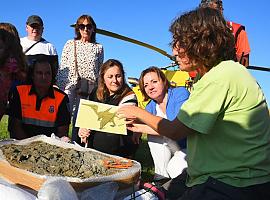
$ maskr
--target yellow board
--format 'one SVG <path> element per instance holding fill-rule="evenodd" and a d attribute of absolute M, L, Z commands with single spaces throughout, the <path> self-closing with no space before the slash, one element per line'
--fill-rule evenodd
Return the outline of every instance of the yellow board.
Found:
<path fill-rule="evenodd" d="M 80 101 L 78 113 L 75 126 L 78 127 L 87 128 L 91 130 L 95 130 L 110 133 L 118 134 L 127 135 L 126 125 L 125 120 L 124 118 L 118 118 L 116 114 L 117 110 L 118 110 L 118 106 L 115 106 L 91 101 L 82 99 L 80 99 Z"/>

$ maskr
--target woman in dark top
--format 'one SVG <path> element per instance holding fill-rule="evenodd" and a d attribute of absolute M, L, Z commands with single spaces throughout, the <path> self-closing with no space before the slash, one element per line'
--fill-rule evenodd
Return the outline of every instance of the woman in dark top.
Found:
<path fill-rule="evenodd" d="M 94 89 L 90 95 L 89 100 L 106 104 L 119 106 L 123 105 L 132 105 L 136 106 L 138 102 L 135 94 L 130 88 L 125 81 L 125 74 L 123 69 L 123 65 L 117 60 L 109 59 L 102 65 L 100 73 L 100 77 L 98 81 L 98 86 Z M 137 137 L 132 132 L 128 130 L 128 135 L 121 135 L 102 132 L 90 130 L 85 128 L 80 128 L 78 135 L 81 139 L 81 143 L 87 143 L 88 147 L 98 150 L 102 152 L 120 156 L 125 157 L 132 158 L 137 150 L 139 141 Z"/>

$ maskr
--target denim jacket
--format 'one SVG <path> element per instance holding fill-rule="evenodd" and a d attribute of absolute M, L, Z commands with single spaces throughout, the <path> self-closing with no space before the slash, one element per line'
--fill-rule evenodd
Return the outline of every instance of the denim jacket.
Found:
<path fill-rule="evenodd" d="M 180 87 L 172 88 L 172 87 L 168 89 L 168 96 L 166 108 L 166 113 L 168 120 L 172 121 L 173 120 L 176 118 L 179 111 L 183 103 L 188 99 L 190 94 L 188 90 L 184 87 Z M 145 109 L 149 112 L 155 115 L 157 114 L 156 107 L 156 102 L 153 100 L 151 100 L 147 105 Z M 178 143 L 181 148 L 182 149 L 186 149 L 186 138 L 178 141 Z"/>

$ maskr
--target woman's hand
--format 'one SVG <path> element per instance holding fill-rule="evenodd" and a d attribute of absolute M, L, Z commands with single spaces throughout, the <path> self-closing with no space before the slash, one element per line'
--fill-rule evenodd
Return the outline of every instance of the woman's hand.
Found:
<path fill-rule="evenodd" d="M 145 124 L 139 123 L 131 123 L 127 124 L 127 129 L 133 132 L 141 133 L 145 133 L 151 135 L 160 135 L 157 132 L 150 127 Z"/>
<path fill-rule="evenodd" d="M 60 140 L 68 143 L 71 141 L 69 137 L 65 136 L 64 136 L 60 138 Z"/>
<path fill-rule="evenodd" d="M 128 124 L 127 122 L 127 129 L 133 132 L 138 133 L 143 133 L 144 131 L 144 126 L 145 125 L 141 124 L 132 123 L 130 120 Z"/>
<path fill-rule="evenodd" d="M 86 128 L 80 128 L 78 134 L 78 135 L 81 139 L 82 144 L 83 143 L 87 143 L 87 139 L 89 136 L 91 132 L 92 131 Z"/>
<path fill-rule="evenodd" d="M 137 112 L 139 108 L 136 106 L 124 105 L 120 107 L 117 112 L 117 116 L 120 118 L 126 118 L 126 120 L 130 120 L 132 121 L 136 119 L 136 112 Z"/>

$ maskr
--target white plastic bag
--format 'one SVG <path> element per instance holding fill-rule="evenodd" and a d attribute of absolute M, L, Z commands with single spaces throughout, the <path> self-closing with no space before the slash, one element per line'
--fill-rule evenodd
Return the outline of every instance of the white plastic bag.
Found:
<path fill-rule="evenodd" d="M 78 200 L 77 194 L 70 184 L 66 181 L 62 179 L 56 178 L 49 178 L 48 180 L 44 182 L 44 183 L 38 192 L 38 200 Z"/>
<path fill-rule="evenodd" d="M 11 200 L 37 200 L 37 198 L 35 196 L 28 192 L 23 190 L 20 188 L 1 179 L 0 180 L 0 199 Z"/>
<path fill-rule="evenodd" d="M 85 190 L 80 194 L 80 200 L 114 200 L 114 198 L 117 192 L 119 187 L 117 183 L 113 182 L 107 182 L 109 183 L 105 183 Z"/>

